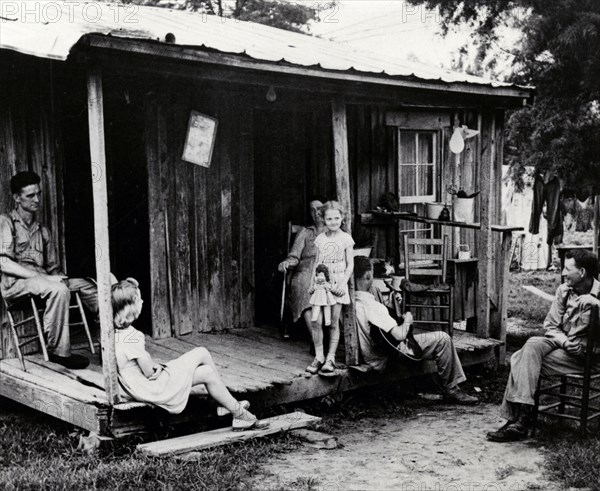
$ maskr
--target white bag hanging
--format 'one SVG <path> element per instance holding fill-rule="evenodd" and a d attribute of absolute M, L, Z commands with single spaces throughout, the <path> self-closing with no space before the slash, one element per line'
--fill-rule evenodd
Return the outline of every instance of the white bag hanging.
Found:
<path fill-rule="evenodd" d="M 456 127 L 450 140 L 449 145 L 451 151 L 455 154 L 460 154 L 464 150 L 465 146 L 464 140 L 462 134 L 462 129 L 457 127 Z"/>

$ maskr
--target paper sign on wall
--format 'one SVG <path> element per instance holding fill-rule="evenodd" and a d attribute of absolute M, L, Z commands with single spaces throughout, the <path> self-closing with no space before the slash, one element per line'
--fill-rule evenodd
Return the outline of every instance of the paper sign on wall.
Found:
<path fill-rule="evenodd" d="M 218 122 L 217 119 L 192 110 L 190 115 L 186 139 L 183 153 L 182 160 L 205 167 L 210 167 L 214 144 L 216 136 L 216 131 Z"/>

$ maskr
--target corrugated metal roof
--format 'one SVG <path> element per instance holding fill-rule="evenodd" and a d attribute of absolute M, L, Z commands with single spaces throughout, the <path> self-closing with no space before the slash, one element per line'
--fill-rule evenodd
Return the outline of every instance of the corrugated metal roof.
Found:
<path fill-rule="evenodd" d="M 168 44 L 203 49 L 210 49 L 234 55 L 244 55 L 256 60 L 272 62 L 286 62 L 293 65 L 337 71 L 353 71 L 366 74 L 418 79 L 431 82 L 476 84 L 480 86 L 529 89 L 408 61 L 393 59 L 369 52 L 361 52 L 339 43 L 258 24 L 198 13 L 158 8 L 108 3 L 40 0 L 41 1 L 0 2 L 0 48 L 44 58 L 66 61 L 71 50 L 85 35 L 93 33 L 126 39 L 165 41 L 168 33 L 175 37 L 174 42 Z"/>

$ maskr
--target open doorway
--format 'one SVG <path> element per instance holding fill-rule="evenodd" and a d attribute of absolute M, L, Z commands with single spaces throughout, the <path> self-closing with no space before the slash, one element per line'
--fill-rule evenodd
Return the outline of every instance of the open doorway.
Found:
<path fill-rule="evenodd" d="M 279 323 L 283 274 L 277 271 L 278 264 L 288 255 L 288 223 L 307 225 L 312 223 L 308 207 L 310 201 L 316 197 L 324 201 L 335 195 L 335 183 L 332 160 L 332 129 L 327 105 L 319 105 L 299 110 L 256 110 L 254 116 L 255 228 L 255 252 L 256 318 L 258 323 Z"/>
<path fill-rule="evenodd" d="M 111 269 L 118 279 L 133 277 L 139 281 L 142 294 L 147 304 L 135 326 L 147 333 L 152 333 L 150 295 L 149 238 L 147 184 L 147 174 L 143 134 L 144 127 L 142 101 L 138 101 L 124 89 L 116 89 L 109 79 L 104 82 L 105 139 L 107 164 L 110 251 Z M 94 230 L 92 181 L 99 178 L 99 169 L 90 163 L 86 87 L 85 74 L 74 70 L 69 78 L 70 90 L 62 102 L 63 106 L 62 128 L 64 145 L 64 203 L 66 256 L 69 277 L 96 277 L 95 256 L 103 252 L 96 250 Z"/>
<path fill-rule="evenodd" d="M 306 142 L 306 116 L 292 111 L 277 111 L 257 110 L 254 116 L 255 139 L 254 144 L 255 217 L 255 250 L 256 320 L 258 324 L 278 322 L 283 275 L 276 270 L 278 263 L 284 259 L 288 250 L 287 239 L 288 221 L 301 224 L 306 223 L 306 193 L 308 149 Z"/>

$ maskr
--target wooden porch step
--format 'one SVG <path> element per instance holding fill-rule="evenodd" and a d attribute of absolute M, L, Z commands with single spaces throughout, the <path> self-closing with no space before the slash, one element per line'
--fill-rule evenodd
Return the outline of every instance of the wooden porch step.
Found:
<path fill-rule="evenodd" d="M 164 440 L 137 445 L 138 450 L 147 455 L 156 456 L 176 455 L 233 443 L 286 431 L 311 426 L 318 422 L 322 419 L 299 411 L 294 412 L 265 419 L 271 424 L 265 430 L 234 432 L 230 427 Z"/>
<path fill-rule="evenodd" d="M 505 344 L 499 340 L 491 338 L 482 338 L 473 333 L 466 332 L 454 329 L 453 334 L 453 341 L 456 348 L 459 353 L 466 351 L 471 351 L 484 350 Z"/>

